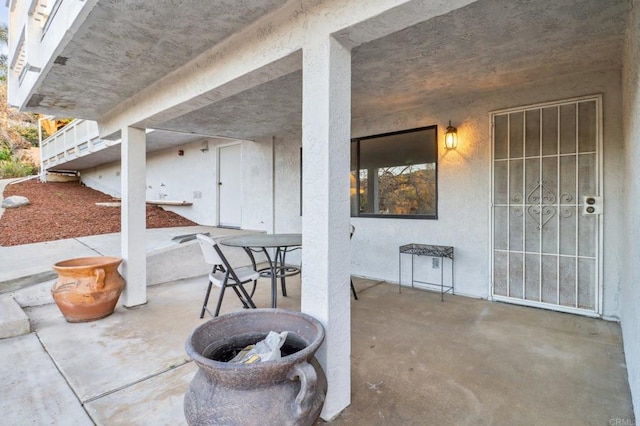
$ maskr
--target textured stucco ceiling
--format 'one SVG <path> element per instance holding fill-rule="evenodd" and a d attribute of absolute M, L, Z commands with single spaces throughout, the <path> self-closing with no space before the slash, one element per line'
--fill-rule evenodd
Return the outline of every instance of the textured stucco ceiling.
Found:
<path fill-rule="evenodd" d="M 470 97 L 556 76 L 588 71 L 620 68 L 626 16 L 629 6 L 628 0 L 521 0 L 517 1 L 481 0 L 469 6 L 355 48 L 352 53 L 352 117 L 357 118 L 382 115 L 462 96 Z M 165 123 L 159 127 L 246 139 L 289 133 L 299 133 L 301 128 L 302 75 L 299 71 Z"/>
<path fill-rule="evenodd" d="M 285 3 L 285 0 L 172 0 L 139 1 L 131 0 L 100 0 L 91 11 L 85 22 L 62 52 L 38 91 L 41 98 L 39 106 L 64 115 L 82 118 L 96 118 L 121 102 L 232 34 Z"/>
<path fill-rule="evenodd" d="M 626 0 L 484 0 L 359 47 L 353 50 L 353 116 L 357 118 L 374 114 L 382 108 L 397 111 L 458 96 L 488 92 L 560 75 L 592 70 L 620 68 L 623 38 L 629 4 Z"/>
<path fill-rule="evenodd" d="M 172 129 L 187 132 L 193 132 L 234 138 L 254 140 L 258 138 L 287 134 L 300 134 L 302 115 L 302 72 L 298 71 L 228 98 L 222 101 L 162 124 L 159 128 Z"/>

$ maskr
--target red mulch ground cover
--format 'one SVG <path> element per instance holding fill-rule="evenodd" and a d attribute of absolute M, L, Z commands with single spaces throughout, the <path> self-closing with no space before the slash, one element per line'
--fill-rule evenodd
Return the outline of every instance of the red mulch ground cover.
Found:
<path fill-rule="evenodd" d="M 27 197 L 30 201 L 30 205 L 16 208 L 6 209 L 0 219 L 0 246 L 8 246 L 101 234 L 120 232 L 120 207 L 95 206 L 95 202 L 107 202 L 114 201 L 110 196 L 89 188 L 79 183 L 41 183 L 35 180 L 29 180 L 18 184 L 8 185 L 5 189 L 3 196 L 19 195 Z M 166 211 L 156 206 L 147 206 L 147 228 L 157 228 L 198 225 L 174 213 Z"/>

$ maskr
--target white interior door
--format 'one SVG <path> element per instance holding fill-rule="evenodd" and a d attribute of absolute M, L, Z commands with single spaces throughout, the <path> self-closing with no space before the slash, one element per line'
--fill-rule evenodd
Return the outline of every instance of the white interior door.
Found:
<path fill-rule="evenodd" d="M 219 226 L 239 228 L 241 226 L 242 204 L 242 182 L 241 143 L 227 146 L 220 147 L 218 153 L 218 179 L 219 199 L 218 208 Z"/>
<path fill-rule="evenodd" d="M 492 113 L 493 137 L 493 272 L 492 291 L 494 299 L 510 302 L 594 316 L 600 312 L 602 203 L 601 172 L 601 99 L 599 96 Z"/>

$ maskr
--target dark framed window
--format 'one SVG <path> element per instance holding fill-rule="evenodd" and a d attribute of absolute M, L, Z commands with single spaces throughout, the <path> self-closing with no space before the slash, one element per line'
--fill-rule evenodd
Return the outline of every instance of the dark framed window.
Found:
<path fill-rule="evenodd" d="M 362 217 L 411 218 L 428 219 L 437 219 L 437 125 L 426 127 L 353 139 L 351 143 L 351 215 Z"/>

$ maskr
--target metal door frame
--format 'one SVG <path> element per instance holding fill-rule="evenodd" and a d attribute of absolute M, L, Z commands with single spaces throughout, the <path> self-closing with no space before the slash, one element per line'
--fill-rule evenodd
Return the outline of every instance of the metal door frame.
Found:
<path fill-rule="evenodd" d="M 604 212 L 598 215 L 597 225 L 596 258 L 596 282 L 597 288 L 594 293 L 596 311 L 590 310 L 516 298 L 494 294 L 494 265 L 495 243 L 494 222 L 495 218 L 494 199 L 494 162 L 495 136 L 494 119 L 496 115 L 518 112 L 524 112 L 528 110 L 577 103 L 583 101 L 596 101 L 596 135 L 597 139 L 596 172 L 598 182 L 597 186 L 599 194 L 604 200 L 603 169 L 603 113 L 602 94 L 594 94 L 539 103 L 491 111 L 489 113 L 489 122 L 491 139 L 490 172 L 490 201 L 489 205 L 490 211 L 490 265 L 489 298 L 491 300 L 576 314 L 593 317 L 602 317 L 603 307 L 603 220 Z M 577 209 L 575 214 L 580 214 Z"/>

